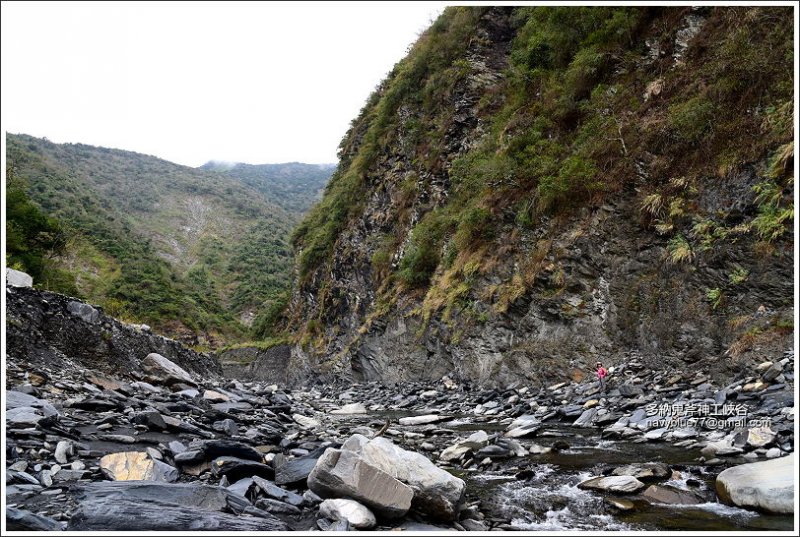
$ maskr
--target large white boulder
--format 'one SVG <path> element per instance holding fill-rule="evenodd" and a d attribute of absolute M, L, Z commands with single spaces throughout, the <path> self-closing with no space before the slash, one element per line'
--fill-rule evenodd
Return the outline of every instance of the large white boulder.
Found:
<path fill-rule="evenodd" d="M 413 506 L 420 511 L 434 518 L 445 520 L 455 520 L 464 497 L 465 489 L 464 481 L 438 467 L 422 454 L 405 450 L 383 437 L 368 439 L 362 435 L 357 434 L 350 437 L 341 448 L 358 453 L 363 460 L 409 486 L 414 491 Z"/>
<path fill-rule="evenodd" d="M 722 501 L 733 505 L 758 509 L 773 513 L 790 514 L 794 512 L 794 481 L 796 470 L 791 456 L 787 456 L 770 460 L 739 465 L 725 470 L 719 474 L 716 480 L 716 491 Z"/>
<path fill-rule="evenodd" d="M 364 461 L 359 454 L 345 449 L 340 450 L 329 448 L 321 456 L 308 476 L 307 483 L 310 490 L 324 498 L 339 498 L 346 497 L 359 501 L 381 515 L 391 518 L 400 517 L 406 514 L 410 508 L 414 490 L 388 474 Z"/>
<path fill-rule="evenodd" d="M 195 381 L 189 373 L 167 358 L 157 353 L 150 353 L 144 359 L 142 364 L 146 372 L 150 375 L 158 379 L 165 384 L 171 384 L 175 382 L 181 382 L 195 385 Z"/>
<path fill-rule="evenodd" d="M 32 287 L 33 281 L 32 277 L 26 273 L 9 268 L 6 268 L 6 286 L 25 287 Z"/>

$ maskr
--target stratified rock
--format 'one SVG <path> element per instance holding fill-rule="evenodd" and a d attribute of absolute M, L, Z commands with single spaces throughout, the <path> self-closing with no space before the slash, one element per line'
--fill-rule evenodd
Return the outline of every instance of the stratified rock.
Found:
<path fill-rule="evenodd" d="M 464 481 L 437 467 L 424 455 L 403 449 L 385 438 L 381 437 L 370 440 L 361 435 L 352 435 L 342 447 L 342 451 L 349 450 L 356 452 L 368 463 L 411 487 L 414 492 L 413 506 L 420 511 L 432 517 L 445 520 L 455 520 L 465 492 L 465 485 Z"/>
<path fill-rule="evenodd" d="M 332 520 L 346 520 L 353 527 L 357 529 L 372 529 L 377 523 L 374 515 L 367 507 L 353 500 L 343 499 L 330 499 L 322 502 L 319 507 L 320 515 Z"/>
<path fill-rule="evenodd" d="M 613 492 L 624 493 L 633 493 L 645 487 L 645 484 L 634 477 L 630 476 L 610 476 L 606 477 L 595 477 L 583 482 L 578 485 L 578 488 Z"/>
<path fill-rule="evenodd" d="M 315 493 L 324 498 L 348 497 L 357 500 L 380 514 L 389 518 L 400 517 L 406 514 L 410 508 L 414 493 L 412 489 L 386 473 L 362 460 L 359 455 L 348 450 L 327 449 L 319 459 L 307 480 L 308 487 Z"/>
<path fill-rule="evenodd" d="M 39 422 L 45 418 L 40 412 L 39 410 L 32 407 L 16 407 L 6 411 L 5 418 L 8 425 L 16 426 L 31 427 L 36 426 Z"/>
<path fill-rule="evenodd" d="M 106 531 L 168 531 L 213 530 L 236 531 L 285 531 L 289 529 L 284 523 L 268 513 L 254 508 L 245 498 L 220 487 L 192 484 L 170 484 L 130 481 L 126 482 L 97 482 L 75 487 L 75 498 L 78 502 L 78 507 L 69 522 L 67 529 L 71 531 L 101 530 Z M 248 512 L 258 516 L 236 516 Z"/>
<path fill-rule="evenodd" d="M 56 416 L 60 413 L 49 402 L 15 390 L 5 391 L 6 410 L 22 407 L 31 407 L 42 413 L 45 417 Z"/>
<path fill-rule="evenodd" d="M 146 452 L 121 452 L 106 455 L 100 459 L 100 467 L 104 474 L 113 480 L 118 481 L 145 480 L 150 481 L 173 482 L 177 480 L 179 474 L 177 469 L 165 463 L 152 459 Z"/>
<path fill-rule="evenodd" d="M 59 531 L 63 529 L 61 523 L 48 517 L 24 510 L 11 507 L 6 507 L 6 529 L 9 531 Z"/>
<path fill-rule="evenodd" d="M 770 460 L 740 465 L 726 469 L 717 476 L 716 483 L 716 490 L 718 495 L 723 502 L 741 507 L 754 508 L 773 513 L 790 514 L 794 512 L 794 479 L 797 471 L 790 456 Z"/>
<path fill-rule="evenodd" d="M 296 506 L 299 506 L 305 503 L 303 496 L 284 489 L 264 479 L 257 476 L 253 476 L 252 480 L 258 488 L 271 498 Z"/>
<path fill-rule="evenodd" d="M 275 473 L 275 482 L 279 485 L 291 485 L 305 482 L 316 464 L 318 457 L 303 457 L 288 460 L 276 468 Z"/>
<path fill-rule="evenodd" d="M 157 353 L 149 353 L 142 361 L 142 365 L 146 372 L 154 377 L 159 379 L 163 384 L 172 384 L 179 382 L 195 385 L 195 381 L 189 373 L 167 358 Z"/>

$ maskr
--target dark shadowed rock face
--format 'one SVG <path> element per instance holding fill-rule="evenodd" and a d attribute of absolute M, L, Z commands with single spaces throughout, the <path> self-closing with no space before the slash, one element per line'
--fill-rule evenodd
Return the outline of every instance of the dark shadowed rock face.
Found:
<path fill-rule="evenodd" d="M 127 375 L 143 372 L 142 361 L 149 353 L 156 353 L 167 358 L 188 372 L 203 377 L 213 377 L 222 373 L 219 363 L 210 355 L 193 351 L 170 339 L 129 325 L 104 314 L 101 308 L 91 306 L 64 295 L 28 288 L 6 287 L 7 305 L 7 347 L 9 356 L 38 364 L 101 371 L 106 374 Z"/>

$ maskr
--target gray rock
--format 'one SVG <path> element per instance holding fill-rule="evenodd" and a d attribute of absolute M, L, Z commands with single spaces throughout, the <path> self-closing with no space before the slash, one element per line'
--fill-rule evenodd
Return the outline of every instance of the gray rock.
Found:
<path fill-rule="evenodd" d="M 74 444 L 69 440 L 63 440 L 59 441 L 56 447 L 54 456 L 56 461 L 61 464 L 67 464 L 69 457 L 74 456 Z"/>
<path fill-rule="evenodd" d="M 591 426 L 594 419 L 597 413 L 597 408 L 590 408 L 582 412 L 580 416 L 572 425 L 576 427 L 587 427 Z"/>
<path fill-rule="evenodd" d="M 165 384 L 172 384 L 179 382 L 195 385 L 196 383 L 190 374 L 182 368 L 167 358 L 157 353 L 149 353 L 142 361 L 142 365 L 146 372 L 158 379 Z"/>
<path fill-rule="evenodd" d="M 305 503 L 304 497 L 290 491 L 288 491 L 266 480 L 255 475 L 252 480 L 256 485 L 262 491 L 269 497 L 295 506 L 299 506 Z"/>
<path fill-rule="evenodd" d="M 676 505 L 697 504 L 703 503 L 705 500 L 693 492 L 666 485 L 650 485 L 642 494 L 642 498 L 651 503 Z"/>
<path fill-rule="evenodd" d="M 297 507 L 281 501 L 269 498 L 261 498 L 256 501 L 256 507 L 264 510 L 270 513 L 288 515 L 299 515 L 303 512 Z"/>
<path fill-rule="evenodd" d="M 33 283 L 33 280 L 31 276 L 24 272 L 9 268 L 6 268 L 6 286 L 23 287 L 32 287 Z"/>
<path fill-rule="evenodd" d="M 46 417 L 56 416 L 60 414 L 51 404 L 44 400 L 35 397 L 28 394 L 13 390 L 5 392 L 6 404 L 6 409 L 8 410 L 21 407 L 30 407 L 39 410 Z"/>
<path fill-rule="evenodd" d="M 762 375 L 762 380 L 766 382 L 771 382 L 777 378 L 784 371 L 780 363 L 773 363 Z"/>
<path fill-rule="evenodd" d="M 51 518 L 24 510 L 11 507 L 6 507 L 6 529 L 9 531 L 59 531 L 63 529 L 62 524 Z"/>
<path fill-rule="evenodd" d="M 178 531 L 207 530 L 242 531 L 288 531 L 288 527 L 273 515 L 254 508 L 246 499 L 221 487 L 192 484 L 170 484 L 135 481 L 123 482 L 98 482 L 75 487 L 75 498 L 78 502 L 78 507 L 69 522 L 67 529 L 73 531 L 101 530 L 106 531 Z M 256 515 L 249 517 L 236 516 L 242 513 Z"/>
<path fill-rule="evenodd" d="M 621 493 L 633 493 L 645 487 L 645 484 L 634 477 L 630 476 L 610 476 L 606 477 L 594 477 L 579 484 L 577 488 Z"/>
<path fill-rule="evenodd" d="M 211 466 L 212 474 L 216 477 L 227 476 L 230 481 L 237 481 L 246 477 L 257 476 L 270 479 L 275 477 L 273 468 L 264 464 L 249 460 L 229 456 L 217 457 L 212 461 Z"/>
<path fill-rule="evenodd" d="M 45 418 L 38 410 L 32 407 L 18 407 L 7 410 L 5 417 L 7 425 L 16 426 L 31 427 L 36 426 L 39 422 Z"/>
<path fill-rule="evenodd" d="M 358 501 L 384 516 L 391 518 L 402 517 L 410 509 L 414 491 L 409 487 L 385 472 L 366 462 L 357 454 L 349 450 L 327 449 L 319 459 L 307 480 L 308 487 L 315 493 L 324 498 L 349 497 Z"/>
<path fill-rule="evenodd" d="M 279 485 L 289 485 L 301 483 L 306 481 L 308 476 L 315 467 L 318 457 L 303 457 L 288 460 L 275 469 L 275 482 Z"/>
<path fill-rule="evenodd" d="M 365 506 L 353 500 L 343 499 L 331 499 L 321 502 L 319 509 L 320 515 L 332 520 L 346 520 L 353 527 L 357 529 L 370 529 L 374 527 L 377 522 L 372 512 Z"/>
<path fill-rule="evenodd" d="M 88 304 L 76 301 L 70 301 L 67 305 L 68 312 L 78 317 L 89 324 L 98 324 L 100 320 L 100 313 L 95 308 Z"/>
<path fill-rule="evenodd" d="M 352 435 L 341 448 L 344 450 L 356 451 L 365 461 L 411 487 L 414 492 L 414 508 L 434 518 L 445 520 L 455 520 L 464 497 L 465 487 L 464 481 L 437 467 L 424 455 L 403 449 L 382 437 L 370 440 L 360 435 Z"/>
<path fill-rule="evenodd" d="M 671 475 L 671 470 L 669 466 L 663 463 L 657 462 L 652 463 L 641 463 L 629 464 L 615 468 L 612 472 L 612 475 L 619 476 L 631 476 L 643 481 L 651 480 L 666 479 Z"/>
<path fill-rule="evenodd" d="M 771 513 L 792 514 L 794 510 L 794 480 L 797 470 L 794 465 L 792 456 L 787 456 L 765 461 L 744 464 L 729 468 L 721 472 L 716 478 L 716 490 L 718 495 L 723 502 L 741 507 L 760 509 Z"/>

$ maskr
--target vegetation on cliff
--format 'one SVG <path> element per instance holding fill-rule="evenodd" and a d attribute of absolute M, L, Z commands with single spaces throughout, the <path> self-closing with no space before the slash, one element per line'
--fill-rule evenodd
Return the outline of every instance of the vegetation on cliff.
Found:
<path fill-rule="evenodd" d="M 293 233 L 302 293 L 316 293 L 317 302 L 293 307 L 293 325 L 307 342 L 325 343 L 336 333 L 345 298 L 331 274 L 337 259 L 348 259 L 353 250 L 342 237 L 368 220 L 365 211 L 373 198 L 388 191 L 392 201 L 390 224 L 369 231 L 369 277 L 377 298 L 358 312 L 366 321 L 360 332 L 406 297 L 419 304 L 410 314 L 447 319 L 456 313 L 478 321 L 506 311 L 511 303 L 533 287 L 552 245 L 545 238 L 526 245 L 532 234 L 587 208 L 593 210 L 620 195 L 637 200 L 641 229 L 665 242 L 668 262 L 692 264 L 713 256 L 714 247 L 746 240 L 759 255 L 782 255 L 792 223 L 793 28 L 790 8 L 741 6 L 729 8 L 584 7 L 448 8 L 374 92 L 340 145 L 341 161 L 321 201 Z M 756 212 L 716 214 L 705 211 L 699 201 L 710 185 L 752 169 L 761 180 L 741 196 L 755 195 Z M 475 114 L 467 140 L 459 139 L 460 103 L 468 100 Z M 563 288 L 564 276 L 555 265 L 547 278 L 553 293 Z M 514 274 L 498 275 L 497 266 L 514 259 Z M 400 167 L 412 171 L 392 184 L 391 171 Z M 708 299 L 716 310 L 725 290 Z M 486 279 L 495 275 L 502 281 L 486 286 Z"/>

